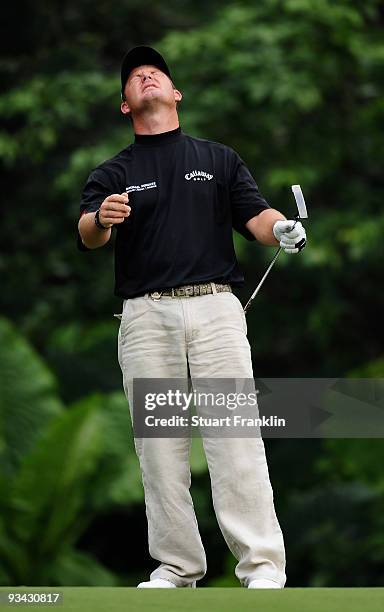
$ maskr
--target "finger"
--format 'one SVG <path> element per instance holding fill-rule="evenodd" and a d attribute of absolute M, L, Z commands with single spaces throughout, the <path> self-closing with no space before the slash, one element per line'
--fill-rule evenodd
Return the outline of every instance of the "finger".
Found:
<path fill-rule="evenodd" d="M 108 208 L 101 210 L 101 216 L 103 217 L 107 216 L 116 217 L 125 217 L 129 216 L 130 212 L 131 212 L 129 208 L 129 210 L 116 210 L 111 208 Z"/>
<path fill-rule="evenodd" d="M 110 223 L 114 223 L 114 222 L 123 220 L 123 221 L 127 218 L 124 216 L 120 215 L 112 216 L 108 215 L 108 216 L 100 218 L 102 224 Z"/>
<path fill-rule="evenodd" d="M 284 238 L 294 239 L 300 237 L 298 236 L 302 236 L 302 232 L 299 231 L 295 228 L 290 231 L 283 234 L 284 236 Z"/>
<path fill-rule="evenodd" d="M 279 224 L 279 231 L 282 233 L 286 233 L 290 232 L 295 224 L 295 221 L 293 220 L 289 220 L 285 221 L 280 221 Z"/>
<path fill-rule="evenodd" d="M 114 218 L 110 217 L 106 217 L 108 218 L 103 218 L 102 223 L 103 225 L 112 224 L 116 224 L 121 223 L 125 221 L 125 217 L 116 217 Z"/>
<path fill-rule="evenodd" d="M 306 240 L 307 239 L 303 238 L 301 240 L 297 241 L 296 239 L 291 241 L 292 240 L 283 240 L 280 242 L 280 246 L 284 249 L 293 249 L 297 248 L 301 251 L 306 245 Z"/>
<path fill-rule="evenodd" d="M 103 211 L 107 210 L 119 212 L 122 214 L 131 210 L 131 207 L 127 204 L 120 203 L 116 202 L 106 202 L 102 204 L 101 209 Z"/>
<path fill-rule="evenodd" d="M 280 241 L 280 246 L 282 246 L 284 248 L 295 248 L 297 243 L 297 239 L 293 239 L 291 240 L 284 237 L 285 238 Z"/>
<path fill-rule="evenodd" d="M 107 212 L 113 211 L 122 214 L 130 213 L 131 209 L 130 205 L 114 202 L 106 202 L 108 203 L 104 203 L 101 207 L 102 212 L 104 212 L 109 211 Z"/>
<path fill-rule="evenodd" d="M 294 246 L 296 247 L 283 247 L 285 252 L 291 254 L 297 253 L 303 250 L 307 244 L 306 241 L 303 242 L 301 241 Z"/>
<path fill-rule="evenodd" d="M 294 228 L 287 232 L 284 232 L 284 235 L 290 237 L 288 238 L 302 237 L 304 234 L 305 236 L 305 231 L 303 227 L 301 226 L 295 226 Z"/>
<path fill-rule="evenodd" d="M 299 221 L 297 222 L 296 222 L 295 226 L 288 230 L 283 232 L 284 234 L 289 236 L 290 237 L 297 237 L 301 235 L 305 235 L 305 230 L 300 221 Z"/>
<path fill-rule="evenodd" d="M 124 193 L 120 194 L 113 194 L 109 196 L 104 200 L 107 202 L 116 202 L 125 203 L 127 202 L 129 198 L 127 193 Z"/>
<path fill-rule="evenodd" d="M 299 252 L 299 249 L 297 248 L 284 248 L 284 252 L 288 253 L 289 254 L 294 254 Z"/>

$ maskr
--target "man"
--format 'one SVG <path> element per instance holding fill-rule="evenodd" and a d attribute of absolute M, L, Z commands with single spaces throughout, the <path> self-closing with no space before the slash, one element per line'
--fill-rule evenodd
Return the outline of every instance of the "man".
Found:
<path fill-rule="evenodd" d="M 124 387 L 132 414 L 134 378 L 173 379 L 229 378 L 252 379 L 253 374 L 244 311 L 231 289 L 244 281 L 237 263 L 233 245 L 232 227 L 249 240 L 256 240 L 266 245 L 281 245 L 287 253 L 297 253 L 305 244 L 305 230 L 299 222 L 295 226 L 264 200 L 244 163 L 235 151 L 224 145 L 188 136 L 180 130 L 177 108 L 183 94 L 173 84 L 170 71 L 163 57 L 151 47 L 136 47 L 125 55 L 121 71 L 121 112 L 131 118 L 136 140 L 113 158 L 103 163 L 92 172 L 83 191 L 79 227 L 81 249 L 97 248 L 109 242 L 112 227 L 116 228 L 115 257 L 115 293 L 124 299 L 118 342 Z M 286 582 L 284 541 L 275 512 L 263 441 L 260 436 L 248 438 L 204 438 L 203 443 L 210 473 L 215 513 L 225 540 L 238 562 L 235 572 L 242 586 L 250 588 L 283 588 Z M 148 525 L 149 553 L 161 563 L 138 588 L 169 588 L 194 586 L 206 573 L 206 560 L 190 494 L 189 437 L 160 437 L 135 437 L 135 446 L 142 472 Z"/>

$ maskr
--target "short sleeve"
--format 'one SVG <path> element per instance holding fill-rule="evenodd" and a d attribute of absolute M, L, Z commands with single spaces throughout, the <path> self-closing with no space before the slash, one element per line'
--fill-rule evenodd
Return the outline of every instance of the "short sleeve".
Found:
<path fill-rule="evenodd" d="M 98 209 L 105 198 L 115 192 L 115 187 L 109 177 L 107 172 L 97 167 L 89 176 L 82 192 L 80 207 L 80 217 L 83 213 L 94 212 Z M 90 250 L 82 242 L 79 232 L 77 232 L 77 246 L 80 251 L 86 251 Z"/>
<path fill-rule="evenodd" d="M 83 189 L 80 206 L 80 213 L 89 212 L 94 212 L 98 209 L 105 198 L 113 193 L 114 193 L 115 188 L 107 172 L 97 167 L 90 175 Z"/>
<path fill-rule="evenodd" d="M 249 240 L 255 240 L 255 238 L 244 225 L 251 219 L 267 208 L 271 208 L 259 191 L 257 184 L 243 161 L 237 153 L 233 151 L 233 160 L 230 184 L 230 193 L 232 216 L 232 224 L 234 229 Z"/>

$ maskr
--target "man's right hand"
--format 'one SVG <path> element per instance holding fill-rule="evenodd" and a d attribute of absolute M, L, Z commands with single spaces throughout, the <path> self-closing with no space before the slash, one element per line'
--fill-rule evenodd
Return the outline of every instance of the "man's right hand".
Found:
<path fill-rule="evenodd" d="M 128 204 L 129 198 L 127 193 L 123 192 L 122 194 L 113 194 L 107 197 L 102 203 L 99 210 L 99 218 L 100 222 L 104 227 L 109 228 L 116 224 L 123 223 L 125 219 L 130 215 L 131 208 Z"/>

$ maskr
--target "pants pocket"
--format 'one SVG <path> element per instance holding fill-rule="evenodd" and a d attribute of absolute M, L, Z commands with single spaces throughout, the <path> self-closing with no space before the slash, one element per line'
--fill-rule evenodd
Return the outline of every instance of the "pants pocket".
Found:
<path fill-rule="evenodd" d="M 128 332 L 135 326 L 136 322 L 153 309 L 153 303 L 151 299 L 147 299 L 144 297 L 138 297 L 125 300 L 124 303 L 120 321 L 120 328 L 121 336 L 125 337 Z"/>

